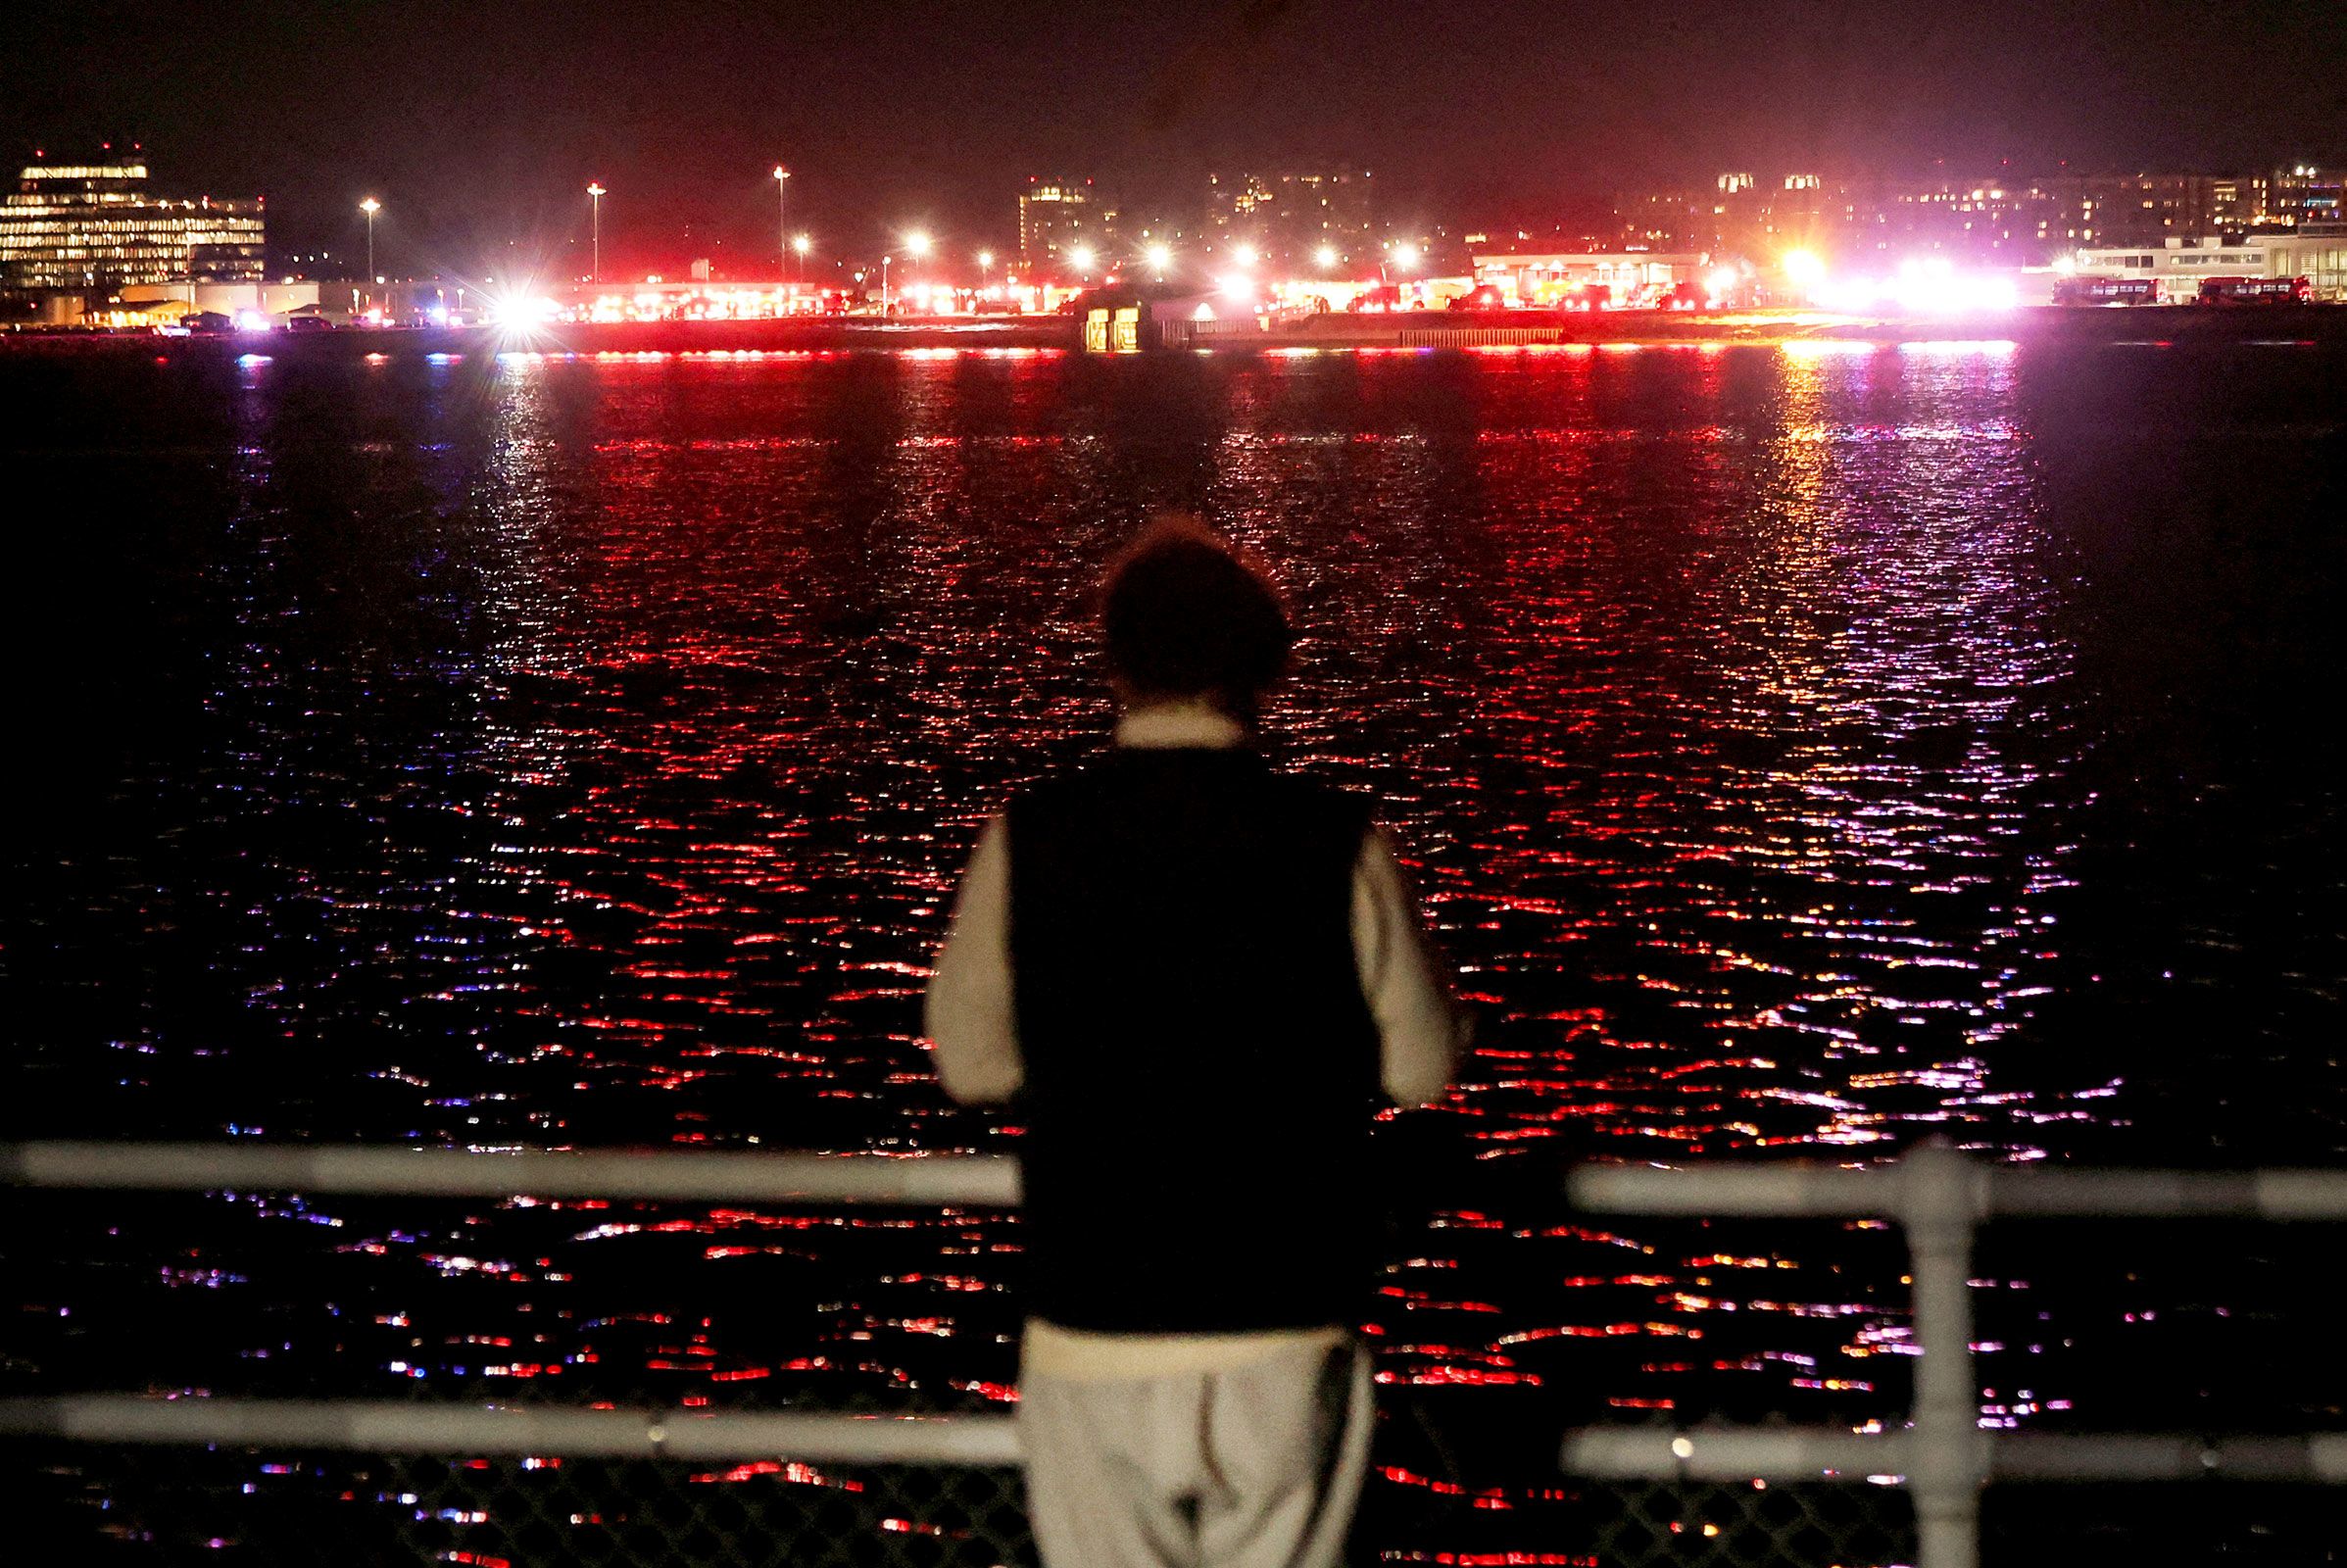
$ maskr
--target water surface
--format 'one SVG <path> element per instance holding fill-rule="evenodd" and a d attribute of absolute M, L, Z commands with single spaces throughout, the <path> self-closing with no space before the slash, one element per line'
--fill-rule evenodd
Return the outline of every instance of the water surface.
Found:
<path fill-rule="evenodd" d="M 2315 347 L 1949 344 L 1091 358 L 1032 352 L 174 363 L 0 363 L 0 443 L 15 488 L 21 803 L 5 960 L 15 1039 L 10 1134 L 410 1140 L 462 1145 L 1016 1149 L 1015 1123 L 947 1105 L 916 1037 L 919 988 L 975 828 L 1017 783 L 1100 746 L 1112 719 L 1091 652 L 1086 594 L 1112 549 L 1157 507 L 1197 508 L 1273 566 L 1303 622 L 1296 675 L 1268 718 L 1280 759 L 1377 798 L 1478 1012 L 1479 1043 L 1447 1106 L 1390 1127 L 1399 1214 L 1379 1343 L 1389 1382 L 1516 1402 L 1530 1429 L 1653 1410 L 1865 1421 L 1901 1408 L 1904 1321 L 1895 1250 L 1862 1232 L 1713 1243 L 1564 1214 L 1554 1173 L 1588 1155 L 1883 1154 L 1934 1132 L 1996 1158 L 2331 1164 L 2341 1153 L 2340 487 L 2347 356 Z M 121 1349 L 43 1329 L 28 1358 L 69 1385 L 523 1389 L 758 1402 L 786 1395 L 994 1400 L 1012 1379 L 1017 1228 L 1004 1218 L 477 1206 L 244 1201 L 205 1218 L 196 1256 L 142 1220 L 39 1298 L 95 1304 L 131 1273 L 228 1294 L 215 1344 Z M 2127 1404 L 2094 1346 L 2125 1311 L 2088 1288 L 1998 1279 L 2030 1324 L 1990 1420 Z M 2321 1396 L 2258 1381 L 2240 1396 L 2298 1412 Z"/>

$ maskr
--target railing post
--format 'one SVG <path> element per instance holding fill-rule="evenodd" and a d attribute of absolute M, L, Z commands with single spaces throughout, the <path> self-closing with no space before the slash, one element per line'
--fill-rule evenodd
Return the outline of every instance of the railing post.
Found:
<path fill-rule="evenodd" d="M 1979 1386 L 1972 1353 L 1973 1326 L 1969 1288 L 1973 1233 L 1982 1211 L 1984 1185 L 1976 1164 L 1944 1139 L 1932 1139 L 1901 1159 L 1901 1218 L 1910 1238 L 1914 1338 L 1919 1353 L 1914 1383 L 1909 1481 L 1918 1522 L 1919 1568 L 1978 1568 L 1980 1495 L 1986 1472 L 1984 1445 L 1979 1429 Z"/>

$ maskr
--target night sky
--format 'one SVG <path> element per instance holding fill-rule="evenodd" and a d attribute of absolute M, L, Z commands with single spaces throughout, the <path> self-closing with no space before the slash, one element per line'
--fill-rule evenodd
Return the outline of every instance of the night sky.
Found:
<path fill-rule="evenodd" d="M 359 197 L 379 194 L 384 266 L 466 270 L 585 241 L 588 178 L 607 183 L 606 251 L 615 267 L 772 253 L 777 159 L 793 167 L 791 221 L 831 257 L 871 253 L 891 228 L 928 227 L 950 254 L 1014 247 L 1013 194 L 1029 173 L 1092 175 L 1122 192 L 1128 212 L 1192 205 L 1205 168 L 1348 165 L 1375 171 L 1381 214 L 1409 223 L 1532 224 L 1620 185 L 1709 178 L 1722 170 L 1996 169 L 2230 170 L 2347 155 L 2347 30 L 2333 5 L 1880 1 L 1874 4 L 1575 3 L 1258 0 L 1233 5 L 694 3 L 183 3 L 13 0 L 0 7 L 0 144 L 61 156 L 107 139 L 140 139 L 167 193 L 268 197 L 277 248 L 360 245 Z"/>

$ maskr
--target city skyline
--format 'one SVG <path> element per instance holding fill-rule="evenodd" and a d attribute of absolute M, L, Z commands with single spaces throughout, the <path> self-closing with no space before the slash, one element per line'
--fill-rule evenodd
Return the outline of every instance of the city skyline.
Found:
<path fill-rule="evenodd" d="M 1353 167 L 1376 170 L 1382 220 L 1402 226 L 1534 224 L 1621 189 L 1693 182 L 1731 168 L 1994 171 L 2243 170 L 2333 155 L 2314 128 L 2340 123 L 2347 41 L 2297 7 L 2251 4 L 2225 12 L 2224 50 L 2210 50 L 2206 13 L 2176 6 L 2124 18 L 1997 4 L 1947 21 L 1917 7 L 1801 8 L 1761 25 L 1707 3 L 1636 19 L 1466 5 L 1432 32 L 1400 7 L 1253 3 L 1134 20 L 1097 8 L 1009 7 L 933 18 L 814 4 L 783 19 L 734 3 L 679 15 L 634 6 L 581 19 L 542 5 L 192 5 L 169 59 L 126 54 L 106 14 L 34 0 L 0 22 L 0 130 L 15 150 L 139 139 L 187 193 L 269 200 L 272 238 L 288 252 L 355 249 L 361 196 L 383 199 L 379 240 L 403 269 L 480 266 L 500 247 L 553 253 L 586 244 L 589 179 L 605 183 L 604 246 L 615 260 L 660 243 L 685 255 L 736 256 L 772 246 L 773 164 L 791 167 L 790 210 L 835 256 L 880 250 L 893 230 L 921 228 L 952 249 L 1015 249 L 1010 188 L 1030 172 L 1074 171 L 1114 190 L 1130 214 L 1181 205 L 1214 169 Z"/>
<path fill-rule="evenodd" d="M 1370 171 L 1244 171 L 1210 174 L 1180 217 L 1121 214 L 1116 198 L 1090 179 L 1031 177 L 1017 192 L 1014 244 L 965 246 L 913 225 L 885 234 L 877 255 L 841 255 L 791 220 L 784 166 L 770 168 L 780 203 L 764 247 L 653 263 L 617 244 L 606 268 L 600 221 L 606 184 L 586 182 L 587 229 L 530 254 L 492 255 L 470 269 L 377 254 L 375 228 L 387 205 L 371 193 L 356 205 L 365 226 L 365 270 L 348 248 L 302 253 L 278 237 L 265 247 L 261 203 L 172 196 L 169 178 L 150 183 L 152 156 L 135 144 L 85 154 L 43 149 L 0 199 L 0 294 L 188 282 L 419 279 L 480 286 L 500 278 L 549 286 L 561 281 L 783 281 L 842 289 L 889 282 L 957 287 L 993 282 L 1076 286 L 1129 270 L 1160 279 L 1217 280 L 1230 266 L 1251 275 L 1337 281 L 1360 275 L 1482 276 L 1493 256 L 1678 253 L 1766 270 L 1822 265 L 1879 270 L 1928 259 L 2006 269 L 2089 263 L 2112 248 L 2196 246 L 2300 231 L 2324 236 L 2341 231 L 2342 172 L 2302 165 L 2229 174 L 1937 173 L 1910 177 L 1731 171 L 1705 184 L 1615 192 L 1603 207 L 1546 224 L 1395 224 L 1375 211 Z"/>
<path fill-rule="evenodd" d="M 1396 221 L 1374 205 L 1370 171 L 1261 169 L 1209 173 L 1190 201 L 1124 213 L 1115 194 L 1093 180 L 1032 176 L 1015 190 L 1012 240 L 968 242 L 916 225 L 882 225 L 870 253 L 845 252 L 793 220 L 785 184 L 762 245 L 681 251 L 672 235 L 653 258 L 613 236 L 611 266 L 604 265 L 600 209 L 612 190 L 593 178 L 582 185 L 584 223 L 547 243 L 482 255 L 467 265 L 394 244 L 377 254 L 376 221 L 399 205 L 370 193 L 357 203 L 366 267 L 352 244 L 305 252 L 276 233 L 263 250 L 260 201 L 178 195 L 151 153 L 136 143 L 78 154 L 67 148 L 38 148 L 0 206 L 0 291 L 269 275 L 281 281 L 400 277 L 480 282 L 490 279 L 783 279 L 850 287 L 896 263 L 906 280 L 961 285 L 1027 272 L 1035 282 L 1078 283 L 1145 266 L 1155 275 L 1234 262 L 1247 270 L 1328 278 L 1371 269 L 1380 278 L 1397 254 L 1411 272 L 1464 274 L 1477 252 L 1685 252 L 1775 268 L 1793 252 L 1834 262 L 1879 263 L 1934 255 L 1990 266 L 2042 267 L 2108 247 L 2171 246 L 2340 224 L 2343 172 L 2305 164 L 2221 174 L 1937 171 L 1918 175 L 1735 171 L 1689 185 L 1616 191 L 1603 201 L 1558 202 L 1555 220 L 1515 226 L 1453 214 L 1430 222 Z M 74 203 L 139 201 L 137 224 L 171 226 L 172 210 L 210 212 L 243 224 L 241 260 L 224 272 L 220 255 L 135 265 L 126 206 L 106 228 L 55 252 Z M 788 180 L 779 163 L 766 177 Z"/>

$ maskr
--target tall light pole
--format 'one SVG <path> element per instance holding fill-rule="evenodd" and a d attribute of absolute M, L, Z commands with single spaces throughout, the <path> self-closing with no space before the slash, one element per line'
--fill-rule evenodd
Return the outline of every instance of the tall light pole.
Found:
<path fill-rule="evenodd" d="M 360 202 L 360 209 L 366 215 L 367 243 L 367 274 L 371 288 L 375 275 L 374 224 L 376 215 L 381 205 L 378 200 L 370 196 Z"/>
<path fill-rule="evenodd" d="M 1380 283 L 1391 283 L 1393 270 L 1406 272 L 1414 270 L 1422 257 L 1418 245 L 1405 240 L 1395 245 L 1391 245 L 1380 261 Z"/>
<path fill-rule="evenodd" d="M 981 292 L 988 285 L 991 269 L 994 261 L 994 256 L 991 250 L 983 250 L 978 253 L 977 259 L 981 268 Z"/>
<path fill-rule="evenodd" d="M 916 230 L 905 235 L 905 245 L 910 257 L 916 260 L 925 259 L 931 252 L 931 241 L 926 232 Z"/>
<path fill-rule="evenodd" d="M 591 181 L 586 188 L 591 200 L 591 228 L 593 239 L 593 270 L 591 277 L 600 282 L 600 201 L 607 191 L 599 182 Z"/>
<path fill-rule="evenodd" d="M 780 249 L 780 260 L 785 279 L 790 275 L 791 251 L 787 225 L 787 182 L 792 173 L 786 167 L 778 163 L 771 172 L 778 188 L 778 242 Z"/>
<path fill-rule="evenodd" d="M 889 313 L 890 303 L 890 269 L 893 262 L 893 256 L 884 254 L 882 261 L 882 275 L 883 313 L 884 317 Z"/>

